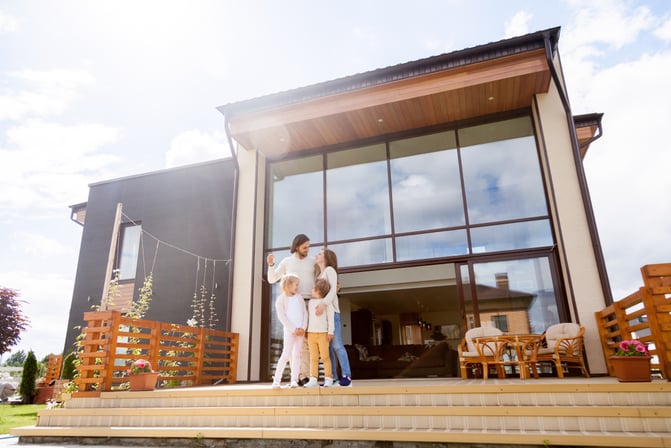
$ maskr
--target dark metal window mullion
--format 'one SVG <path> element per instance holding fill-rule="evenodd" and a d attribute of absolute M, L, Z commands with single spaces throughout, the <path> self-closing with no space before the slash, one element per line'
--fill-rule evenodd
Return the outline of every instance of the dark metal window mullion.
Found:
<path fill-rule="evenodd" d="M 472 243 L 471 239 L 470 226 L 466 195 L 461 154 L 461 150 L 459 138 L 459 130 L 455 128 L 455 139 L 457 147 L 458 166 L 459 170 L 460 182 L 462 198 L 462 205 L 464 212 L 464 221 L 467 233 L 468 255 L 472 255 Z"/>
<path fill-rule="evenodd" d="M 326 178 L 327 174 L 327 154 L 323 153 L 322 156 L 322 161 L 323 173 L 322 177 L 323 199 L 323 236 L 324 240 L 323 243 L 323 247 L 326 248 L 328 240 L 328 224 L 327 201 L 327 182 Z"/>
<path fill-rule="evenodd" d="M 385 141 L 388 184 L 389 207 L 390 217 L 391 232 L 392 250 L 392 262 L 397 262 L 396 243 L 395 221 L 394 216 L 393 197 L 391 173 L 391 166 L 390 145 L 388 140 Z"/>

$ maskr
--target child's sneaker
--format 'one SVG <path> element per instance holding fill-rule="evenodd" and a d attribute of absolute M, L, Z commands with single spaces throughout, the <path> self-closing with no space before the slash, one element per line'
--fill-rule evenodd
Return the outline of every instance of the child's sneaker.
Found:
<path fill-rule="evenodd" d="M 333 385 L 333 380 L 334 379 L 326 377 L 324 382 L 323 387 L 332 387 Z"/>
<path fill-rule="evenodd" d="M 347 376 L 343 376 L 339 381 L 339 385 L 342 387 L 350 387 L 352 386 L 352 382 L 351 378 Z"/>
<path fill-rule="evenodd" d="M 298 388 L 300 387 L 297 381 L 291 381 L 290 386 L 290 388 Z"/>
<path fill-rule="evenodd" d="M 313 377 L 311 377 L 304 387 L 309 388 L 313 388 L 318 387 L 318 385 L 317 378 Z"/>
<path fill-rule="evenodd" d="M 272 385 L 272 389 L 280 389 L 281 385 L 281 383 L 277 381 L 273 381 Z"/>

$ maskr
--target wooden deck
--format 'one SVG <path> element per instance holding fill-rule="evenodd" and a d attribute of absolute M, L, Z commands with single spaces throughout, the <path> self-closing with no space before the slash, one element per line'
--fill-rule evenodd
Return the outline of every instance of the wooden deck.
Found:
<path fill-rule="evenodd" d="M 10 432 L 20 437 L 20 443 L 76 443 L 80 440 L 123 440 L 124 445 L 159 446 L 168 438 L 173 445 L 181 440 L 186 444 L 205 440 L 212 446 L 255 441 L 260 445 L 285 446 L 301 446 L 298 441 L 357 441 L 357 447 L 375 446 L 377 442 L 415 442 L 488 446 L 522 445 L 537 446 L 666 447 L 671 447 L 671 383 L 661 379 L 646 383 L 619 383 L 613 378 L 528 379 L 420 379 L 358 380 L 352 388 L 281 389 L 273 390 L 268 383 L 242 384 L 158 390 L 147 392 L 104 392 L 98 397 L 70 398 L 63 408 L 40 411 L 37 426 L 16 428 Z"/>

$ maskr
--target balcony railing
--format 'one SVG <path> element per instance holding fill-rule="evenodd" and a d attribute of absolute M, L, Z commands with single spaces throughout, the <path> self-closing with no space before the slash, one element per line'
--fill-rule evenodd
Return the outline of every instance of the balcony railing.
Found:
<path fill-rule="evenodd" d="M 101 391 L 122 390 L 128 381 L 127 370 L 134 360 L 147 359 L 154 370 L 159 372 L 159 383 L 161 387 L 178 387 L 226 383 L 231 384 L 236 382 L 239 334 L 177 324 L 123 317 L 119 311 L 84 312 L 85 325 L 80 338 L 78 376 L 75 380 L 78 387 L 77 395 L 98 395 Z"/>
<path fill-rule="evenodd" d="M 631 339 L 637 339 L 648 344 L 652 357 L 651 370 L 660 372 L 663 378 L 668 379 L 671 372 L 671 317 L 671 263 L 664 264 L 654 264 L 643 266 L 641 270 L 644 285 L 632 294 L 612 304 L 601 311 L 595 313 L 603 350 L 609 373 L 612 377 L 614 373 L 609 358 L 615 351 L 620 341 Z"/>

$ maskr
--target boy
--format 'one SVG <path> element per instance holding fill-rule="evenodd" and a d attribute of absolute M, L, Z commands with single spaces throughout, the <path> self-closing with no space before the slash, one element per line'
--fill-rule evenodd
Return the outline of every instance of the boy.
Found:
<path fill-rule="evenodd" d="M 329 343 L 333 339 L 334 329 L 334 310 L 332 306 L 328 304 L 325 312 L 320 315 L 316 315 L 316 307 L 323 302 L 323 298 L 328 294 L 330 287 L 328 280 L 324 279 L 316 279 L 312 291 L 312 297 L 308 303 L 308 343 L 310 358 L 310 378 L 305 387 L 313 388 L 319 386 L 317 381 L 319 366 L 319 358 L 321 357 L 323 364 L 325 375 L 324 387 L 331 387 L 333 384 L 333 378 L 326 375 L 331 375 L 332 369 L 329 353 Z"/>

